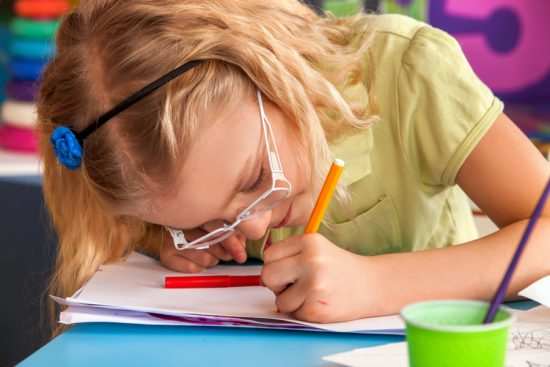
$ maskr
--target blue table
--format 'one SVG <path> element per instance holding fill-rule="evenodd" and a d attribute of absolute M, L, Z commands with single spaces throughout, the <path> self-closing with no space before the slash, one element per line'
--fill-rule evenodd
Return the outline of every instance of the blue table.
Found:
<path fill-rule="evenodd" d="M 186 366 L 241 366 L 283 367 L 298 366 L 335 366 L 321 359 L 324 355 L 347 351 L 352 349 L 403 341 L 402 336 L 392 336 L 345 334 L 334 333 L 214 327 L 166 326 L 149 326 L 97 323 L 95 324 L 79 324 L 64 333 L 22 362 L 19 366 L 175 366 L 179 367 Z M 523 301 L 508 305 L 514 308 L 528 309 L 534 306 L 535 302 Z"/>
<path fill-rule="evenodd" d="M 341 334 L 321 332 L 313 332 L 211 327 L 165 326 L 147 326 L 100 323 L 77 325 L 57 338 L 22 362 L 20 366 L 175 366 L 241 366 L 286 366 L 328 366 L 332 364 L 321 360 L 323 356 L 356 348 L 371 346 L 404 340 L 399 336 L 371 336 L 355 334 Z"/>

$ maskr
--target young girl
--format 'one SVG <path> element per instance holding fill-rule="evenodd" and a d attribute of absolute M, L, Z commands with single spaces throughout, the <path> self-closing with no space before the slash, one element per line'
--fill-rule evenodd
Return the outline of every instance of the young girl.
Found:
<path fill-rule="evenodd" d="M 50 292 L 66 297 L 80 287 L 102 263 L 118 261 L 135 248 L 158 255 L 165 267 L 182 272 L 199 272 L 222 261 L 244 262 L 249 256 L 264 259 L 262 282 L 275 293 L 277 309 L 309 322 L 334 322 L 395 313 L 412 301 L 437 298 L 489 299 L 494 293 L 550 172 L 548 164 L 503 112 L 503 105 L 472 71 L 455 40 L 443 32 L 409 18 L 392 15 L 359 15 L 345 19 L 319 16 L 298 1 L 196 0 L 86 0 L 64 18 L 57 35 L 57 55 L 44 73 L 38 111 L 44 169 L 44 193 L 59 236 L 57 267 Z M 548 207 L 537 226 L 508 291 L 511 300 L 521 288 L 550 272 L 550 213 Z M 340 187 L 318 234 L 301 234 L 333 157 L 346 161 Z M 501 228 L 497 233 L 478 239 L 464 191 Z"/>

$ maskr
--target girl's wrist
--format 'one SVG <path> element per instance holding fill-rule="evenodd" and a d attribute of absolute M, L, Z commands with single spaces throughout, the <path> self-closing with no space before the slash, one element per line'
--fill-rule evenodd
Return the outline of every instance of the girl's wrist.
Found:
<path fill-rule="evenodd" d="M 360 269 L 361 279 L 356 282 L 360 288 L 360 304 L 362 317 L 373 317 L 394 314 L 399 311 L 395 306 L 399 302 L 398 297 L 394 291 L 393 280 L 391 268 L 387 262 L 387 256 L 382 255 L 376 256 L 368 256 L 356 255 L 360 264 Z"/>

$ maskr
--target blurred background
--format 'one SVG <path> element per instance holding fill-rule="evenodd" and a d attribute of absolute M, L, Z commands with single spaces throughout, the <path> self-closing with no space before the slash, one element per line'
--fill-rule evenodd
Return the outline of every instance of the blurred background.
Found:
<path fill-rule="evenodd" d="M 34 103 L 43 67 L 55 53 L 54 35 L 60 18 L 76 1 L 60 0 L 0 0 L 0 224 L 2 251 L 0 258 L 0 285 L 4 295 L 0 304 L 0 366 L 15 364 L 47 342 L 44 289 L 53 264 L 55 239 L 49 227 L 41 192 L 40 164 L 36 152 L 37 139 L 34 131 Z M 532 140 L 547 157 L 550 145 L 550 45 L 550 1 L 546 0 L 322 0 L 303 0 L 320 13 L 327 10 L 339 16 L 351 15 L 359 11 L 405 14 L 431 24 L 452 34 L 458 41 L 476 73 L 505 103 L 505 111 Z M 482 235 L 496 228 L 480 212 L 476 217 Z"/>

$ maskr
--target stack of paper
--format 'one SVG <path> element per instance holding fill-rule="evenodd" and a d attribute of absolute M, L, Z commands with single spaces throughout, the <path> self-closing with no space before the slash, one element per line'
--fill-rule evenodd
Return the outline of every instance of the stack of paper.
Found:
<path fill-rule="evenodd" d="M 550 275 L 540 279 L 521 291 L 520 290 L 519 295 L 533 300 L 547 307 L 550 307 Z"/>
<path fill-rule="evenodd" d="M 518 318 L 516 323 L 511 326 L 509 334 L 509 340 L 505 367 L 550 367 L 550 309 L 540 306 L 528 311 L 514 311 Z M 322 359 L 350 367 L 405 367 L 409 366 L 407 345 L 404 341 L 400 343 L 388 344 L 371 348 L 363 348 L 327 356 Z"/>
<path fill-rule="evenodd" d="M 404 335 L 404 324 L 399 316 L 391 316 L 361 319 L 347 322 L 328 324 L 319 324 L 300 321 L 289 315 L 276 312 L 274 293 L 261 286 L 247 287 L 188 289 L 164 289 L 164 277 L 183 275 L 164 268 L 158 261 L 134 252 L 124 261 L 114 264 L 102 266 L 85 286 L 71 297 L 64 299 L 54 297 L 58 303 L 70 306 L 60 314 L 60 322 L 67 324 L 85 322 L 110 322 L 167 325 L 206 325 L 294 329 L 301 330 Z M 258 275 L 261 271 L 261 266 L 218 266 L 207 270 L 199 275 Z"/>

